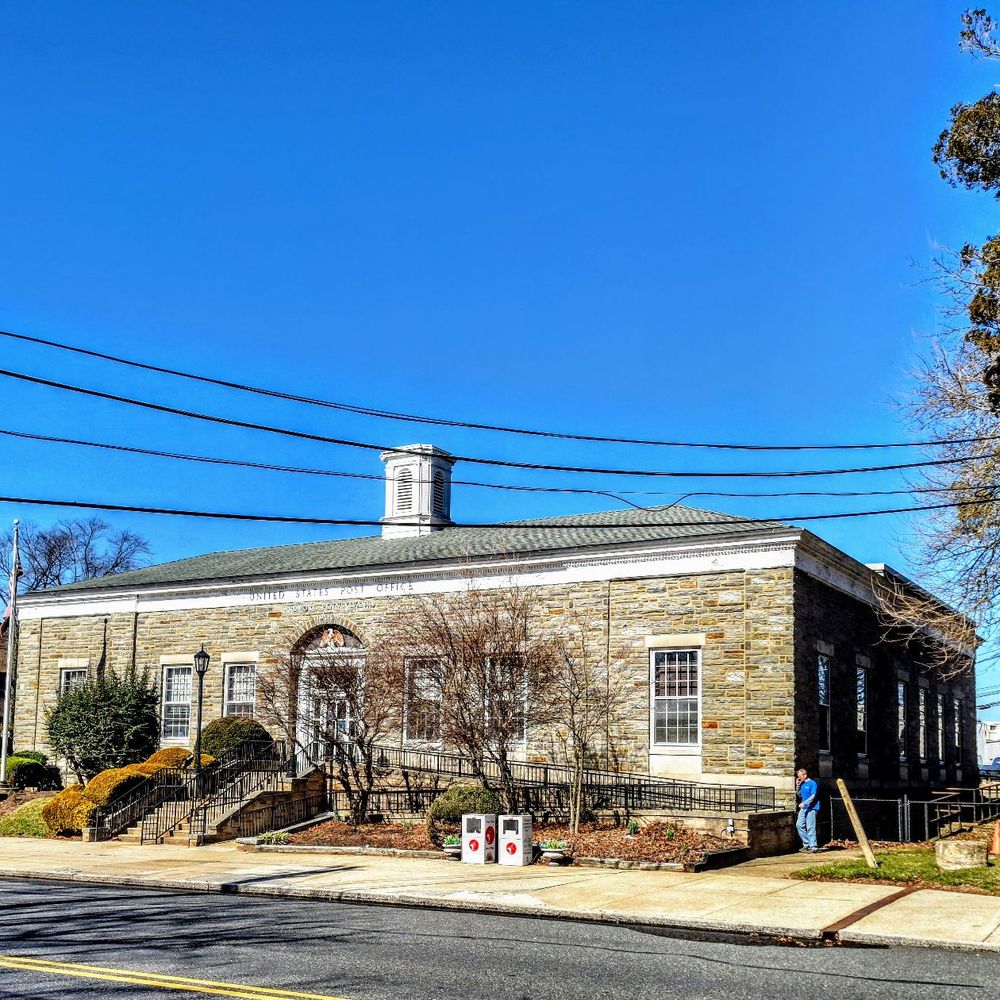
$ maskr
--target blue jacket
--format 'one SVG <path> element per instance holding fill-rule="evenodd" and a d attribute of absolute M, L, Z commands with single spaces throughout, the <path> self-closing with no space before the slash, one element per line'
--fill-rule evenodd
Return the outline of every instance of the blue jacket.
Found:
<path fill-rule="evenodd" d="M 798 792 L 801 799 L 800 808 L 809 811 L 820 811 L 820 803 L 818 797 L 818 785 L 813 779 L 807 778 L 800 786 Z"/>

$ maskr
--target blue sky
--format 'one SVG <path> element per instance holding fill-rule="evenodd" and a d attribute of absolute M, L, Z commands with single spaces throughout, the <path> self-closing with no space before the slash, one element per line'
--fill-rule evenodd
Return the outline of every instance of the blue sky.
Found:
<path fill-rule="evenodd" d="M 945 186 L 930 161 L 930 148 L 953 102 L 978 97 L 997 82 L 1000 70 L 957 53 L 960 2 L 699 3 L 346 3 L 0 4 L 0 219 L 0 327 L 256 384 L 401 411 L 610 435 L 776 443 L 906 439 L 908 431 L 895 403 L 911 390 L 907 372 L 936 320 L 935 299 L 912 264 L 929 259 L 933 246 L 980 239 L 997 228 L 992 200 Z M 747 456 L 547 442 L 382 421 L 251 398 L 2 341 L 2 367 L 220 414 L 390 444 L 430 441 L 455 452 L 521 460 L 674 469 L 787 469 L 847 463 L 851 456 Z M 3 494 L 364 519 L 382 514 L 380 484 L 183 465 L 0 438 Z M 377 455 L 198 424 L 2 380 L 2 427 L 228 457 L 379 473 Z M 338 529 L 114 517 L 150 537 L 158 561 L 203 551 L 337 536 Z M 506 493 L 458 488 L 453 516 L 466 522 L 620 507 L 602 498 Z M 813 529 L 860 559 L 905 564 L 906 520 L 875 518 L 818 525 Z M 697 486 L 457 468 L 456 477 L 533 484 L 668 491 L 664 503 Z M 880 506 L 877 500 L 704 500 L 704 505 L 744 514 L 783 516 Z M 858 488 L 891 488 L 901 481 L 891 475 L 820 481 Z M 49 521 L 59 512 L 0 505 L 0 516 Z"/>

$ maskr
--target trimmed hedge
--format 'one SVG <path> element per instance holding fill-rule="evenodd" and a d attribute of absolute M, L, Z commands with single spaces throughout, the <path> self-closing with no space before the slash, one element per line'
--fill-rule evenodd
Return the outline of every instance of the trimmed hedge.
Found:
<path fill-rule="evenodd" d="M 451 787 L 434 801 L 429 809 L 426 822 L 429 836 L 432 842 L 438 846 L 442 846 L 444 837 L 460 828 L 462 814 L 470 813 L 497 814 L 501 811 L 501 803 L 496 793 L 479 785 L 457 785 Z"/>
<path fill-rule="evenodd" d="M 47 765 L 49 761 L 47 756 L 39 751 L 31 750 L 15 750 L 11 756 L 32 760 L 42 765 Z"/>
<path fill-rule="evenodd" d="M 43 799 L 35 799 L 23 804 L 7 816 L 0 820 L 0 836 L 46 838 L 51 836 L 52 832 L 44 818 L 44 811 L 48 802 Z"/>
<path fill-rule="evenodd" d="M 115 797 L 132 789 L 147 779 L 148 775 L 144 773 L 134 765 L 124 767 L 108 769 L 95 776 L 85 787 L 84 792 L 88 799 L 98 806 L 104 806 Z"/>
<path fill-rule="evenodd" d="M 143 764 L 151 765 L 161 768 L 180 768 L 185 766 L 187 762 L 193 759 L 192 752 L 182 747 L 164 747 L 151 754 Z"/>
<path fill-rule="evenodd" d="M 252 740 L 265 742 L 273 739 L 265 728 L 253 719 L 237 716 L 229 716 L 213 720 L 206 725 L 202 731 L 201 746 L 203 754 L 218 758 L 233 750 L 246 740 Z"/>
<path fill-rule="evenodd" d="M 44 804 L 41 815 L 50 830 L 56 834 L 77 833 L 85 827 L 93 825 L 93 815 L 98 807 L 84 793 L 83 786 L 77 784 L 68 787 Z"/>
<path fill-rule="evenodd" d="M 44 787 L 49 783 L 48 769 L 36 760 L 19 756 L 9 756 L 7 760 L 7 781 L 15 788 L 35 787 L 39 788 Z"/>

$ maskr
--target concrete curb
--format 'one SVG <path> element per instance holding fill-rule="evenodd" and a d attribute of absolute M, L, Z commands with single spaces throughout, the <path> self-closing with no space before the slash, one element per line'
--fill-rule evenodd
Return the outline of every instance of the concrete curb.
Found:
<path fill-rule="evenodd" d="M 822 930 L 787 927 L 762 928 L 754 924 L 688 918 L 683 920 L 651 917 L 639 918 L 615 911 L 578 911 L 561 908 L 535 906 L 511 902 L 498 903 L 483 899 L 462 899 L 422 896 L 380 891 L 336 890 L 250 885 L 239 882 L 214 882 L 120 876 L 110 877 L 74 872 L 28 874 L 18 870 L 0 869 L 0 877 L 119 886 L 147 889 L 166 889 L 192 892 L 286 898 L 385 906 L 397 906 L 444 911 L 463 911 L 495 915 L 606 924 L 626 927 L 649 928 L 666 931 L 704 933 L 752 938 L 764 942 L 773 939 L 818 943 L 822 940 Z"/>
<path fill-rule="evenodd" d="M 861 947 L 903 947 L 932 948 L 955 951 L 1000 953 L 1000 944 L 962 942 L 868 933 L 847 928 L 832 933 L 823 928 L 782 927 L 694 918 L 638 917 L 612 910 L 581 911 L 478 898 L 420 895 L 374 890 L 338 890 L 256 885 L 238 881 L 226 882 L 120 876 L 111 877 L 71 871 L 26 874 L 23 870 L 0 868 L 0 878 L 10 878 L 189 892 L 320 901 L 458 912 L 462 911 L 493 915 L 604 924 L 663 932 L 682 937 L 686 935 L 713 935 L 765 943 L 820 945 L 825 944 Z"/>

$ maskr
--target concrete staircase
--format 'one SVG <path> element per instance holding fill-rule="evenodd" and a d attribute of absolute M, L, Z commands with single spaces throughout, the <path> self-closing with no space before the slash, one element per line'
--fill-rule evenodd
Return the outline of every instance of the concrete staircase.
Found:
<path fill-rule="evenodd" d="M 317 769 L 302 776 L 292 778 L 277 772 L 269 782 L 235 805 L 214 807 L 208 803 L 204 833 L 193 833 L 190 814 L 157 840 L 158 844 L 194 846 L 228 840 L 262 831 L 253 828 L 262 824 L 269 828 L 279 828 L 297 820 L 302 813 L 312 811 L 314 815 L 325 809 L 325 776 Z M 169 812 L 178 808 L 176 802 L 165 802 L 143 818 L 149 828 L 157 829 L 169 822 Z M 118 837 L 121 843 L 142 844 L 142 822 L 134 825 Z M 283 822 L 284 817 L 293 817 L 287 822 Z"/>

